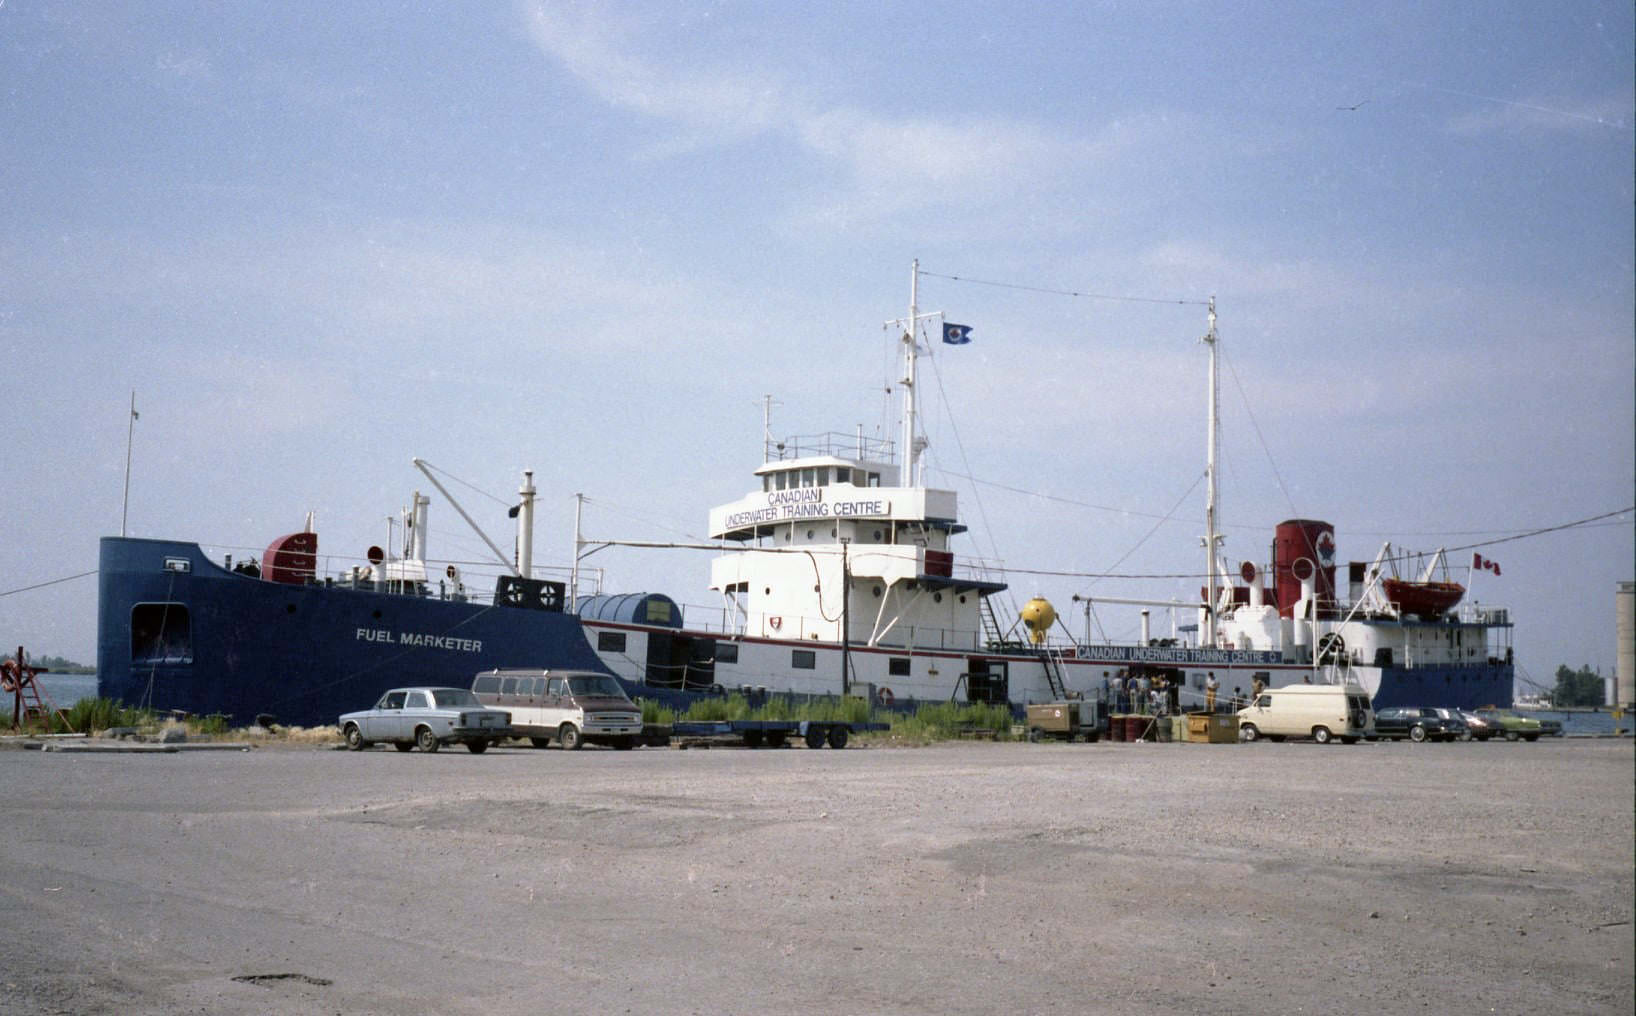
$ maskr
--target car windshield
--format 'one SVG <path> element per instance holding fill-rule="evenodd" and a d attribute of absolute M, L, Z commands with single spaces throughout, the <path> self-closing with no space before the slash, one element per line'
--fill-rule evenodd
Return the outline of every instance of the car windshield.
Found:
<path fill-rule="evenodd" d="M 481 704 L 471 691 L 464 689 L 436 689 L 432 691 L 437 706 L 447 708 L 479 707 Z"/>
<path fill-rule="evenodd" d="M 570 693 L 576 696 L 625 698 L 624 692 L 616 680 L 606 675 L 585 675 L 571 677 L 568 682 Z"/>

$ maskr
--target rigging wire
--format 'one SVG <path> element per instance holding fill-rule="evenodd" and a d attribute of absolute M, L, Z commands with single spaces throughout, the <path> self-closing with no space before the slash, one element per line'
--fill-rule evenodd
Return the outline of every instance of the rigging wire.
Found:
<path fill-rule="evenodd" d="M 6 591 L 0 591 L 0 597 L 8 596 L 51 586 L 98 574 L 98 570 L 92 570 L 76 574 Z"/>
<path fill-rule="evenodd" d="M 1226 356 L 1224 347 L 1218 346 L 1222 353 L 1222 359 L 1227 361 L 1228 370 L 1233 379 L 1253 429 L 1272 470 L 1279 489 L 1283 494 L 1293 517 L 1299 517 L 1300 513 L 1296 507 L 1263 433 L 1232 360 Z"/>
<path fill-rule="evenodd" d="M 920 275 L 977 285 L 1054 295 L 1103 300 L 1189 306 L 1208 306 L 1208 301 L 1177 298 L 1164 298 L 1106 294 L 1056 289 L 972 278 L 931 272 L 921 268 Z"/>

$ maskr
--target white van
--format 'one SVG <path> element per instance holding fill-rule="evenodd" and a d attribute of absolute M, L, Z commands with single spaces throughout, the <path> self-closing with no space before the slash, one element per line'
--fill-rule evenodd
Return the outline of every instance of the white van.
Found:
<path fill-rule="evenodd" d="M 517 736 L 528 736 L 535 747 L 545 748 L 553 737 L 565 750 L 576 750 L 586 743 L 603 744 L 626 751 L 640 743 L 643 727 L 641 709 L 630 700 L 615 677 L 597 672 L 532 669 L 524 670 L 495 670 L 477 674 L 471 690 L 483 704 L 509 710 L 512 729 Z"/>
<path fill-rule="evenodd" d="M 1312 738 L 1320 743 L 1328 743 L 1335 737 L 1349 744 L 1374 734 L 1373 714 L 1368 694 L 1357 684 L 1333 685 L 1297 684 L 1263 691 L 1254 702 L 1238 711 L 1240 740 L 1253 741 L 1263 737 L 1280 742 L 1286 737 Z"/>

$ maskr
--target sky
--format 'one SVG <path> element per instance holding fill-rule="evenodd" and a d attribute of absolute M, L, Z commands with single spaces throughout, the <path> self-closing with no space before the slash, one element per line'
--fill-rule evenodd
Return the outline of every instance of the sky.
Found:
<path fill-rule="evenodd" d="M 1196 597 L 1203 564 L 1207 301 L 1216 300 L 1221 369 L 1223 556 L 1265 561 L 1276 522 L 1302 516 L 1335 524 L 1340 560 L 1371 560 L 1382 544 L 1449 555 L 1472 600 L 1511 607 L 1521 675 L 1547 685 L 1559 664 L 1613 669 L 1615 585 L 1635 577 L 1636 294 L 1633 290 L 1633 15 L 1630 3 L 959 3 L 197 3 L 0 1 L 0 355 L 7 392 L 0 470 L 10 497 L 0 541 L 0 644 L 89 661 L 95 657 L 97 539 L 120 533 L 190 540 L 242 560 L 316 513 L 321 549 L 338 563 L 388 539 L 389 521 L 418 489 L 431 494 L 430 557 L 477 561 L 487 552 L 410 462 L 424 457 L 503 547 L 522 469 L 541 489 L 535 559 L 557 568 L 571 561 L 576 492 L 588 539 L 700 542 L 710 507 L 743 497 L 762 458 L 764 397 L 775 436 L 835 432 L 894 437 L 893 319 L 906 315 L 915 260 L 920 308 L 973 328 L 969 346 L 930 344 L 921 368 L 929 484 L 958 491 L 969 533 L 956 540 L 957 561 L 1005 569 L 1009 608 L 1045 594 L 1083 635 L 1075 594 Z M 708 552 L 611 548 L 590 556 L 607 591 L 661 591 L 712 617 Z M 1137 615 L 1099 607 L 1095 637 L 1134 639 Z M 1467 575 L 1473 546 L 1502 570 Z"/>

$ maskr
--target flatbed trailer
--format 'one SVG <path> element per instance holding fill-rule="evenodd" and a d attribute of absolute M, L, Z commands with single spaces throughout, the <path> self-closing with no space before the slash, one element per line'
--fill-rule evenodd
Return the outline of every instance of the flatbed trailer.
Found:
<path fill-rule="evenodd" d="M 844 748 L 851 734 L 890 729 L 887 723 L 853 723 L 842 721 L 804 721 L 725 720 L 721 721 L 677 721 L 671 725 L 671 737 L 677 738 L 726 741 L 739 740 L 747 747 L 782 747 L 792 740 L 801 739 L 808 748 L 822 748 L 825 744 L 834 749 Z"/>

